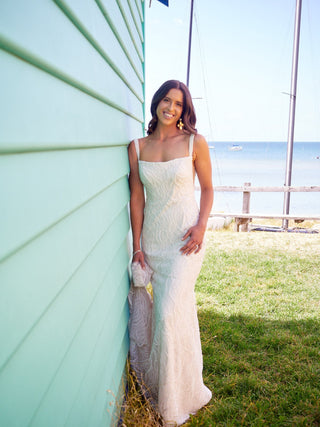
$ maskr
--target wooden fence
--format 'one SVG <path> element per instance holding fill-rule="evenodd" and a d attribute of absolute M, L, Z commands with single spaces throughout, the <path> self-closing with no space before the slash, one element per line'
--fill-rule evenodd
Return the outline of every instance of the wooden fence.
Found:
<path fill-rule="evenodd" d="M 214 189 L 215 192 L 243 192 L 243 197 L 242 212 L 212 212 L 210 216 L 213 217 L 231 217 L 235 218 L 236 228 L 238 232 L 241 226 L 241 231 L 248 231 L 248 225 L 252 220 L 252 218 L 274 218 L 283 220 L 283 229 L 288 229 L 288 220 L 293 220 L 298 223 L 307 220 L 320 220 L 320 211 L 318 215 L 300 215 L 280 214 L 250 213 L 250 198 L 252 192 L 307 192 L 320 192 L 320 186 L 301 186 L 297 187 L 291 186 L 284 186 L 276 187 L 272 186 L 256 187 L 251 186 L 251 183 L 244 183 L 244 185 L 239 187 L 235 186 L 216 186 Z"/>

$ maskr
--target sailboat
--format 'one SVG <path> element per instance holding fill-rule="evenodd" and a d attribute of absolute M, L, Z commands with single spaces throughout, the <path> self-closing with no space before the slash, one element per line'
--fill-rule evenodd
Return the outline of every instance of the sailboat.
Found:
<path fill-rule="evenodd" d="M 228 147 L 228 150 L 231 151 L 240 151 L 244 148 L 241 145 L 237 144 L 233 144 L 233 145 Z"/>

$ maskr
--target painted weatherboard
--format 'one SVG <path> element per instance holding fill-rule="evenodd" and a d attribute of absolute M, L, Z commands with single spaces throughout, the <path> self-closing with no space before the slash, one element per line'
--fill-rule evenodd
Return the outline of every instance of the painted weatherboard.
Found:
<path fill-rule="evenodd" d="M 129 230 L 128 207 L 129 194 L 127 176 L 128 172 L 127 145 L 131 138 L 143 135 L 144 69 L 144 5 L 142 0 L 0 0 L 0 302 L 0 426 L 110 426 L 117 410 L 115 398 L 121 388 L 128 349 L 127 321 L 128 317 L 127 296 L 129 285 L 127 268 L 129 260 L 127 238 Z"/>

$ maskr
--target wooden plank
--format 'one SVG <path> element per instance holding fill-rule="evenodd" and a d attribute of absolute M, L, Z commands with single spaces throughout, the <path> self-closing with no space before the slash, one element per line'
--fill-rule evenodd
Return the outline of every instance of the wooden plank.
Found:
<path fill-rule="evenodd" d="M 48 150 L 62 148 L 72 148 L 127 144 L 128 139 L 142 135 L 143 109 L 141 103 L 136 111 L 138 120 L 114 108 L 51 76 L 19 59 L 0 50 L 1 73 L 0 86 L 1 98 L 9 101 L 0 103 L 0 149 L 2 153 L 32 150 Z M 121 88 L 118 95 L 121 96 Z"/>
<path fill-rule="evenodd" d="M 125 366 L 127 353 L 123 351 L 128 348 L 129 341 L 127 333 L 127 324 L 129 313 L 127 304 L 126 302 L 115 326 L 114 341 L 109 341 L 109 357 L 112 369 L 105 370 L 105 375 L 100 377 L 100 391 L 105 390 L 105 396 L 101 393 L 96 395 L 96 398 L 93 405 L 92 412 L 88 425 L 102 425 L 106 415 L 106 413 L 99 413 L 98 409 L 103 403 L 108 405 L 112 414 L 113 408 L 114 410 L 115 401 L 119 387 L 119 383 L 122 377 L 123 371 Z M 116 351 L 110 351 L 113 347 Z M 117 333 L 119 339 L 116 339 Z"/>
<path fill-rule="evenodd" d="M 234 186 L 215 186 L 213 191 L 222 192 L 320 192 L 320 186 L 282 186 L 278 187 L 274 186 L 268 186 L 258 187 L 244 186 L 240 187 Z"/>
<path fill-rule="evenodd" d="M 130 139 L 143 134 L 144 67 L 143 14 L 137 1 L 119 0 L 104 1 L 107 10 L 114 10 L 112 26 L 97 1 L 59 0 L 32 1 L 14 0 L 0 3 L 0 91 L 3 102 L 0 106 L 0 204 L 6 208 L 0 210 L 0 277 L 1 289 L 0 310 L 2 317 L 0 328 L 0 373 L 1 425 L 25 425 L 53 427 L 72 424 L 77 426 L 100 425 L 109 426 L 107 387 L 117 394 L 124 369 L 129 346 L 127 330 L 128 255 L 127 238 L 129 227 L 127 204 L 129 199 L 127 145 Z"/>
<path fill-rule="evenodd" d="M 107 421 L 110 425 L 114 425 L 119 420 L 123 401 L 125 397 L 127 381 L 127 376 L 126 369 L 127 357 L 124 356 L 128 353 L 129 342 L 129 338 L 128 333 L 126 333 L 119 351 L 119 356 L 117 360 L 117 368 L 118 366 L 122 367 L 122 375 L 120 369 L 116 369 L 115 373 L 118 377 L 113 381 L 119 384 L 119 386 L 114 399 L 115 404 L 107 401 L 108 405 L 109 406 L 113 404 L 109 410 L 104 414 L 101 417 L 100 427 L 105 427 L 106 425 L 105 416 L 107 416 Z"/>
<path fill-rule="evenodd" d="M 126 147 L 111 147 L 86 150 L 52 151 L 48 154 L 44 152 L 0 157 L 0 185 L 1 203 L 3 207 L 0 211 L 0 260 L 12 253 L 35 238 L 104 190 L 114 182 L 127 175 L 129 169 Z"/>
<path fill-rule="evenodd" d="M 97 81 L 102 80 L 97 74 L 102 72 L 105 76 L 105 80 L 103 80 L 104 92 L 99 92 L 97 87 L 90 86 L 84 83 L 86 82 L 80 80 L 49 63 L 39 56 L 35 56 L 32 52 L 23 49 L 18 45 L 11 42 L 11 41 L 0 36 L 0 47 L 9 53 L 23 60 L 37 68 L 60 80 L 90 96 L 128 115 L 135 117 L 126 106 L 131 105 L 137 109 L 141 101 L 134 93 L 129 91 L 125 83 L 121 82 L 119 75 L 114 72 L 111 67 L 106 64 L 102 64 L 100 59 L 100 64 L 103 68 L 96 67 L 96 71 L 91 74 L 96 77 Z M 114 88 L 119 87 L 119 93 Z"/>
<path fill-rule="evenodd" d="M 110 26 L 106 25 L 106 21 L 96 3 L 91 1 L 81 2 L 77 0 L 54 0 L 55 2 L 92 46 L 103 58 L 121 78 L 132 92 L 136 94 L 140 101 L 143 102 L 143 92 L 141 82 L 132 67 L 125 52 L 123 50 Z"/>
<path fill-rule="evenodd" d="M 135 47 L 140 58 L 141 62 L 144 62 L 144 55 L 142 42 L 140 38 L 136 28 L 128 5 L 127 0 L 116 0 L 122 15 L 124 21 L 126 25 L 132 41 Z"/>
<path fill-rule="evenodd" d="M 108 272 L 109 264 L 118 253 L 118 247 L 122 245 L 122 253 L 126 258 L 124 265 L 121 258 L 116 261 L 125 266 L 128 261 L 128 254 L 120 238 L 116 246 L 110 246 L 110 241 L 115 242 L 115 238 L 119 236 L 119 230 L 116 226 L 113 231 L 114 235 L 110 240 L 110 235 L 106 234 L 99 248 L 84 264 L 76 273 L 58 296 L 52 301 L 39 321 L 29 334 L 28 339 L 21 343 L 18 350 L 10 359 L 1 375 L 0 390 L 0 397 L 9 420 L 14 415 L 17 405 L 19 406 L 19 420 L 18 425 L 28 425 L 36 407 L 43 404 L 42 398 L 50 389 L 50 384 L 56 377 L 56 373 L 64 363 L 74 342 L 74 337 L 78 335 L 79 326 L 83 325 L 94 300 L 98 303 L 99 311 L 92 312 L 98 330 L 110 326 L 108 322 L 104 325 L 108 313 L 107 309 L 108 303 L 108 289 L 111 290 L 114 283 L 107 280 L 103 282 L 104 300 L 104 306 L 98 301 L 101 278 Z M 95 263 L 96 271 L 90 267 L 91 262 L 97 255 L 99 259 L 99 264 Z M 121 223 L 126 216 L 122 216 L 116 220 L 123 231 Z M 118 288 L 118 292 L 124 292 L 124 301 L 126 297 L 126 290 Z M 108 309 L 118 311 L 118 304 Z M 115 279 L 120 270 L 115 266 Z M 105 360 L 104 355 L 100 354 L 104 366 Z M 28 396 L 25 395 L 25 388 L 29 389 Z M 72 361 L 77 365 L 77 358 Z M 89 337 L 85 334 L 86 339 L 90 342 Z M 72 381 L 79 382 L 75 377 Z M 21 381 L 24 385 L 19 388 Z M 65 402 L 59 401 L 62 406 Z M 83 341 L 83 346 L 88 345 Z M 59 392 L 62 393 L 63 386 Z"/>
<path fill-rule="evenodd" d="M 80 387 L 84 392 L 81 407 L 77 407 L 77 417 L 82 419 L 83 425 L 94 425 L 85 421 L 91 414 L 96 398 L 96 392 L 100 391 L 102 401 L 97 409 L 99 415 L 106 399 L 106 390 L 111 385 L 105 380 L 108 375 L 112 376 L 114 370 L 123 372 L 120 368 L 116 369 L 109 356 L 106 364 L 106 355 L 113 349 L 112 354 L 117 360 L 123 337 L 127 326 L 128 313 L 119 316 L 123 311 L 122 307 L 126 304 L 127 295 L 129 286 L 127 271 L 125 267 L 128 262 L 128 255 L 125 241 L 119 249 L 115 244 L 113 254 L 109 259 L 111 264 L 106 268 L 106 264 L 99 266 L 107 273 L 94 296 L 92 303 L 89 299 L 87 304 L 89 308 L 79 326 L 61 363 L 56 363 L 57 369 L 49 386 L 41 401 L 41 405 L 30 423 L 35 426 L 43 426 L 48 418 L 55 421 L 50 425 L 72 425 L 70 421 L 70 410 L 74 407 Z M 67 315 L 62 319 L 57 320 L 57 330 L 68 329 L 73 335 L 72 325 Z M 81 289 L 74 294 L 73 304 L 78 304 L 78 296 L 82 298 Z M 57 338 L 52 339 L 57 346 L 61 345 Z M 46 359 L 52 359 L 48 349 L 48 355 L 43 354 Z M 110 238 L 104 241 L 110 246 Z M 117 287 L 111 285 L 115 283 L 120 283 Z M 101 384 L 101 378 L 104 378 L 104 385 Z M 48 376 L 47 371 L 42 374 Z M 89 371 L 89 378 L 86 376 Z M 68 301 L 64 301 L 65 306 Z"/>
<path fill-rule="evenodd" d="M 0 19 L 2 46 L 10 50 L 15 49 L 14 54 L 23 55 L 24 59 L 33 61 L 41 66 L 45 66 L 49 72 L 56 76 L 69 80 L 79 87 L 85 87 L 101 95 L 109 98 L 112 102 L 121 104 L 121 85 L 127 96 L 131 97 L 132 106 L 136 102 L 141 102 L 143 98 L 143 91 L 140 83 L 139 101 L 132 92 L 138 89 L 139 85 L 135 87 L 127 78 L 126 74 L 132 74 L 132 79 L 137 79 L 129 62 L 110 28 L 106 24 L 98 9 L 95 5 L 96 21 L 98 16 L 104 24 L 101 31 L 108 32 L 107 37 L 111 43 L 106 50 L 98 44 L 88 42 L 89 34 L 83 29 L 71 24 L 70 20 L 65 15 L 53 2 L 40 2 L 35 9 L 22 0 L 15 0 L 15 8 L 8 2 L 0 2 Z M 76 55 L 74 51 L 76 45 Z M 106 78 L 101 78 L 102 74 Z M 89 4 L 93 2 L 85 2 Z"/>
<path fill-rule="evenodd" d="M 144 5 L 144 1 L 142 0 L 143 1 L 137 0 L 135 0 L 136 5 L 139 13 L 141 22 L 144 22 L 144 11 L 143 9 Z"/>
<path fill-rule="evenodd" d="M 127 27 L 124 22 L 118 5 L 115 1 L 110 2 L 109 0 L 95 0 L 102 13 L 110 26 L 127 57 L 141 82 L 144 81 L 142 64 L 131 38 L 129 33 Z"/>
<path fill-rule="evenodd" d="M 289 219 L 293 220 L 295 219 L 316 220 L 320 220 L 320 216 L 314 215 L 293 215 L 277 214 L 273 214 L 251 213 L 247 213 L 221 212 L 212 212 L 209 217 L 223 217 L 244 218 L 270 218 L 285 219 Z"/>
<path fill-rule="evenodd" d="M 120 288 L 128 291 L 128 278 L 124 277 L 120 283 L 117 292 L 117 299 L 114 298 L 108 299 L 108 306 L 112 311 L 111 315 L 108 321 L 104 323 L 103 329 L 99 331 L 99 336 L 87 369 L 85 375 L 82 379 L 81 384 L 67 420 L 66 425 L 77 425 L 76 420 L 79 419 L 79 413 L 82 413 L 84 426 L 95 425 L 99 425 L 91 420 L 102 415 L 100 409 L 96 415 L 96 406 L 100 406 L 99 402 L 103 402 L 105 409 L 107 406 L 108 397 L 110 386 L 110 379 L 115 368 L 115 360 L 124 358 L 126 359 L 129 343 L 126 331 L 127 329 L 128 311 L 126 297 Z M 113 322 L 115 309 L 118 308 L 118 322 Z M 104 363 L 98 363 L 101 354 L 105 355 Z M 96 387 L 96 393 L 88 394 L 88 390 L 91 390 Z M 119 297 L 122 295 L 125 298 L 120 301 Z M 114 395 L 116 390 L 112 387 Z M 87 410 L 83 411 L 84 405 Z M 122 369 L 125 367 L 123 362 Z"/>
<path fill-rule="evenodd" d="M 0 325 L 0 367 L 7 362 L 13 353 L 34 327 L 52 303 L 59 295 L 88 256 L 98 243 L 110 225 L 123 209 L 127 215 L 128 188 L 127 179 L 125 178 L 115 184 L 60 222 L 5 261 L 0 264 L 0 271 L 2 295 L 0 302 L 0 311 L 2 315 L 2 321 Z M 127 233 L 130 224 L 123 232 Z"/>
<path fill-rule="evenodd" d="M 127 0 L 130 11 L 137 31 L 139 35 L 140 39 L 143 44 L 144 40 L 141 22 L 139 11 L 136 4 L 134 0 Z"/>
<path fill-rule="evenodd" d="M 108 394 L 109 399 L 106 403 L 108 404 L 109 408 L 110 414 L 108 413 L 108 417 L 112 426 L 118 421 L 121 410 L 121 405 L 125 396 L 126 384 L 126 374 L 125 370 L 127 359 L 125 356 L 124 350 L 126 349 L 129 344 L 129 338 L 127 333 L 119 350 L 119 355 L 116 362 L 113 374 L 112 382 L 108 390 L 111 390 L 113 392 Z M 100 414 L 100 424 L 96 423 L 101 427 L 105 427 L 105 417 L 107 414 Z M 94 412 L 97 416 L 98 411 Z M 113 396 L 111 400 L 112 394 Z"/>

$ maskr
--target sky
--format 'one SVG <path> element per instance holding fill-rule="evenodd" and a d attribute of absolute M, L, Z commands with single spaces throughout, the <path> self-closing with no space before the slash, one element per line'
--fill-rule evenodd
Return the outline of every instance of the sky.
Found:
<path fill-rule="evenodd" d="M 296 0 L 194 0 L 194 13 L 191 54 L 190 82 L 189 87 L 193 98 L 197 116 L 197 130 L 210 141 L 230 141 L 235 143 L 243 141 L 287 141 L 288 130 L 293 43 L 295 10 Z M 152 96 L 162 83 L 169 79 L 177 79 L 186 82 L 190 11 L 191 0 L 169 0 L 169 8 L 156 0 L 152 0 L 152 4 L 149 9 L 149 0 L 145 0 L 145 49 L 146 61 L 145 65 L 146 87 L 146 123 L 150 120 L 150 104 Z M 295 141 L 320 141 L 320 0 L 302 0 L 302 6 L 295 129 Z"/>

